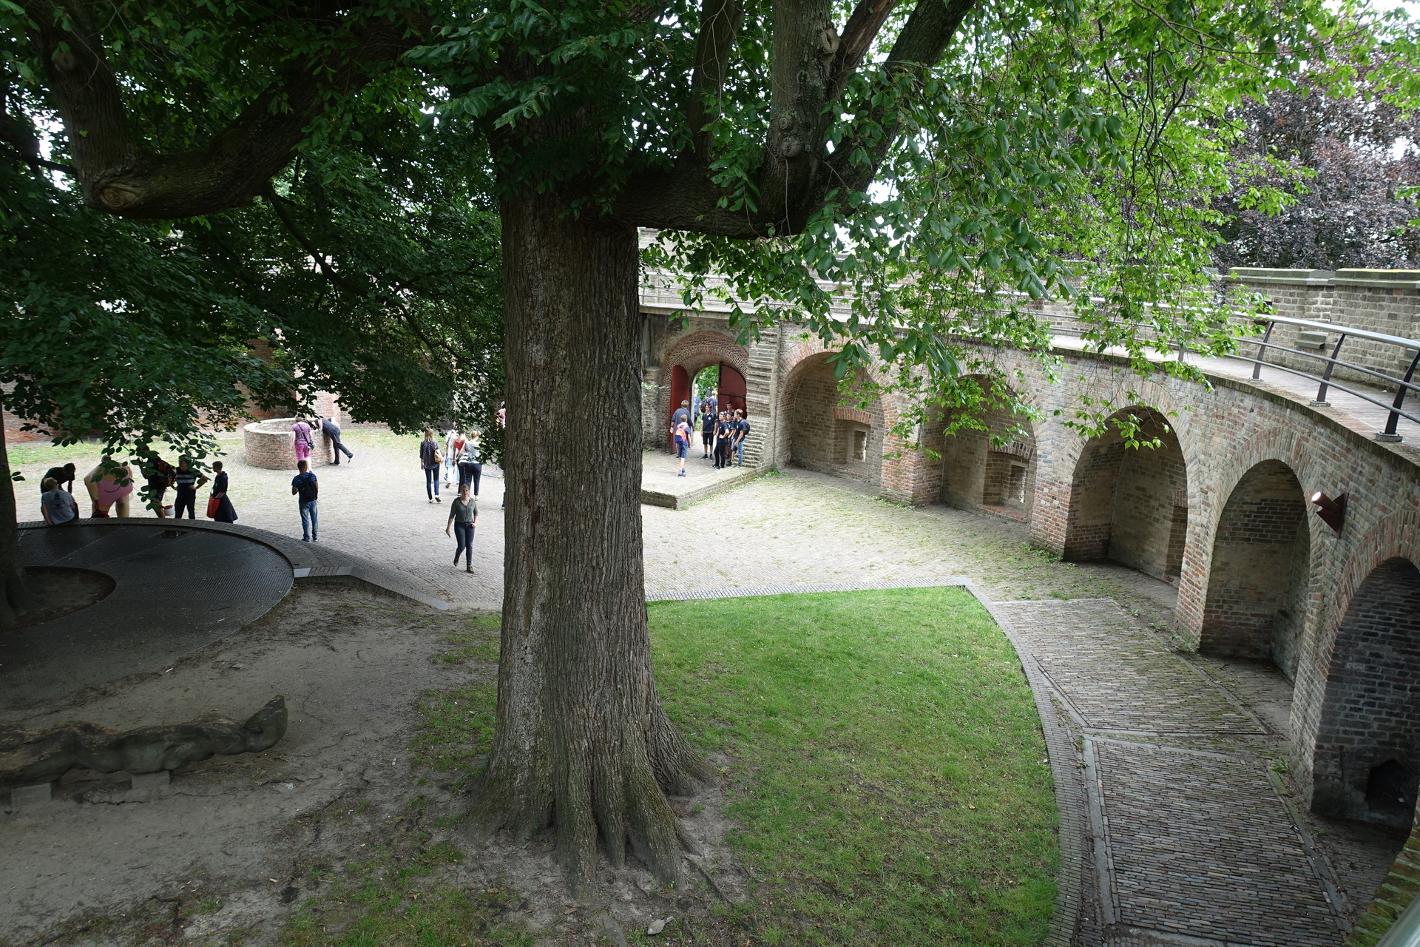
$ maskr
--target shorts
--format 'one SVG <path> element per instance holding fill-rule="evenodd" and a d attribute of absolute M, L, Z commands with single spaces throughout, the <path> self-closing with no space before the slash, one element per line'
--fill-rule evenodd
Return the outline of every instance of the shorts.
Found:
<path fill-rule="evenodd" d="M 678 459 L 679 458 L 683 459 L 687 457 L 688 447 L 686 443 L 678 440 L 676 443 Z"/>

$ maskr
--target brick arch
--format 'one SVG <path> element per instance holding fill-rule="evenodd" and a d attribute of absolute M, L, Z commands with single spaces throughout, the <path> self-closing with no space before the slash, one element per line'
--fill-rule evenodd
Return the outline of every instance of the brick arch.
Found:
<path fill-rule="evenodd" d="M 1027 521 L 1034 501 L 1037 463 L 1037 443 L 1035 426 L 1030 419 L 1013 413 L 1006 407 L 992 406 L 981 419 L 987 425 L 988 431 L 963 429 L 947 437 L 939 432 L 950 416 L 938 415 L 930 434 L 924 437 L 924 445 L 940 452 L 942 473 L 942 499 L 947 505 L 970 510 L 987 510 L 1016 520 Z M 989 442 L 993 434 L 1011 426 L 1023 427 L 1024 435 L 999 448 Z M 1030 399 L 1022 399 L 1015 386 L 1005 385 L 1012 399 L 1029 403 Z M 986 379 L 985 375 L 973 374 L 964 377 Z"/>
<path fill-rule="evenodd" d="M 890 496 L 909 496 L 909 447 L 889 432 L 900 416 L 894 397 L 880 393 L 868 410 L 838 405 L 838 389 L 826 361 L 833 352 L 814 339 L 798 342 L 787 350 L 780 364 L 783 381 L 775 402 L 776 430 L 776 455 L 781 463 L 792 462 L 819 471 L 871 483 Z M 851 438 L 857 430 L 867 432 L 867 462 L 854 461 Z M 799 401 L 806 382 L 819 389 L 814 396 L 823 409 L 817 412 Z M 802 438 L 814 438 L 815 451 L 795 457 L 792 447 L 797 435 Z M 874 383 L 882 383 L 880 368 L 870 365 L 865 372 Z"/>
<path fill-rule="evenodd" d="M 1333 565 L 1329 581 L 1319 584 L 1313 596 L 1314 629 L 1303 648 L 1294 689 L 1291 729 L 1295 740 L 1293 761 L 1298 764 L 1300 784 L 1309 791 L 1313 788 L 1311 779 L 1331 676 L 1338 663 L 1338 645 L 1342 625 L 1364 581 L 1382 563 L 1397 558 L 1420 564 L 1420 509 L 1412 508 L 1383 518 L 1359 539 L 1336 548 L 1350 553 L 1346 559 Z"/>
<path fill-rule="evenodd" d="M 1247 429 L 1231 444 L 1224 464 L 1190 466 L 1190 480 L 1199 480 L 1196 492 L 1191 485 L 1189 550 L 1196 548 L 1198 555 L 1186 556 L 1184 571 L 1181 576 L 1174 625 L 1179 637 L 1197 647 L 1201 640 L 1206 602 L 1209 591 L 1213 547 L 1227 499 L 1232 496 L 1247 473 L 1259 464 L 1275 461 L 1291 469 L 1306 497 L 1325 480 L 1325 461 L 1296 433 L 1273 427 L 1258 431 Z M 1307 516 L 1307 540 L 1310 551 L 1308 577 L 1321 573 L 1328 547 L 1320 531 L 1326 529 L 1315 517 Z M 1316 587 L 1309 582 L 1298 652 L 1303 653 L 1314 632 Z"/>
<path fill-rule="evenodd" d="M 668 419 L 672 411 L 670 406 L 671 374 L 677 365 L 684 367 L 692 379 L 702 369 L 713 364 L 727 363 L 748 379 L 749 359 L 747 350 L 729 335 L 711 330 L 698 330 L 677 338 L 661 358 L 657 386 L 656 418 L 660 420 Z"/>
<path fill-rule="evenodd" d="M 1246 468 L 1228 493 L 1212 531 L 1213 542 L 1206 583 L 1206 596 L 1199 636 L 1199 650 L 1211 653 L 1269 661 L 1277 666 L 1288 679 L 1294 679 L 1306 625 L 1312 549 L 1309 509 L 1305 492 L 1294 469 L 1282 460 L 1266 459 Z"/>
<path fill-rule="evenodd" d="M 1340 617 L 1331 630 L 1324 680 L 1324 696 L 1317 709 L 1316 736 L 1310 755 L 1312 809 L 1320 813 L 1385 825 L 1406 833 L 1411 829 L 1420 777 L 1420 695 L 1411 690 L 1420 673 L 1420 559 L 1414 537 L 1407 541 L 1383 544 L 1371 555 L 1357 558 L 1343 580 L 1333 613 Z M 1371 567 L 1360 573 L 1363 561 Z"/>
<path fill-rule="evenodd" d="M 1172 581 L 1182 575 L 1188 545 L 1188 511 L 1192 498 L 1188 471 L 1199 466 L 1189 463 L 1181 434 L 1159 409 L 1137 403 L 1117 410 L 1109 418 L 1128 412 L 1139 414 L 1144 422 L 1143 434 L 1161 439 L 1159 448 L 1133 450 L 1126 448 L 1122 436 L 1112 428 L 1080 445 L 1071 469 L 1062 557 L 1074 561 L 1112 560 L 1158 578 Z"/>

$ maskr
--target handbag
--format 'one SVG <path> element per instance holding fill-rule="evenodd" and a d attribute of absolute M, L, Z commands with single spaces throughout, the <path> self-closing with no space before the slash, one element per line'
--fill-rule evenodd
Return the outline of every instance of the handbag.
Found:
<path fill-rule="evenodd" d="M 215 519 L 220 511 L 221 502 L 221 498 L 216 496 L 210 496 L 207 506 L 206 515 L 209 518 Z"/>

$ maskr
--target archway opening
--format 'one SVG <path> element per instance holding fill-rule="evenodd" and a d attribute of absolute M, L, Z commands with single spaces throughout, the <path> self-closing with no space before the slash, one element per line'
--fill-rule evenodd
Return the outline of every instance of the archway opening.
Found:
<path fill-rule="evenodd" d="M 963 398 L 971 403 L 962 409 L 973 417 L 972 426 L 962 426 L 942 439 L 942 501 L 948 505 L 961 509 L 985 511 L 1023 522 L 1028 521 L 1035 493 L 1036 445 L 1034 430 L 1027 417 L 1012 410 L 1011 405 L 1020 402 L 1015 392 L 1004 386 L 995 390 L 987 379 L 964 379 Z M 958 412 L 944 415 L 939 429 L 950 427 Z"/>
<path fill-rule="evenodd" d="M 794 368 L 786 386 L 785 409 L 781 414 L 786 440 L 781 457 L 796 466 L 876 486 L 881 486 L 886 426 L 885 414 L 879 399 L 871 399 L 867 408 L 857 407 L 854 399 L 840 389 L 828 352 L 806 359 Z"/>
<path fill-rule="evenodd" d="M 1271 662 L 1291 681 L 1295 676 L 1307 605 L 1310 546 L 1308 507 L 1303 489 L 1290 466 L 1272 459 L 1251 467 L 1238 482 L 1226 502 L 1215 535 L 1199 648 L 1205 653 Z"/>
<path fill-rule="evenodd" d="M 1166 582 L 1175 582 L 1181 571 L 1187 528 L 1187 472 L 1181 446 L 1171 426 L 1154 408 L 1130 407 L 1110 417 L 1105 432 L 1086 442 L 1073 473 L 1063 557 L 1071 561 L 1112 561 Z M 1157 442 L 1157 446 L 1130 446 L 1117 422 L 1134 426 L 1136 442 Z"/>
<path fill-rule="evenodd" d="M 1379 825 L 1407 834 L 1412 824 L 1420 778 L 1420 620 L 1420 570 L 1408 559 L 1396 557 L 1378 564 L 1356 590 L 1336 632 L 1313 763 L 1313 809 L 1319 813 Z"/>

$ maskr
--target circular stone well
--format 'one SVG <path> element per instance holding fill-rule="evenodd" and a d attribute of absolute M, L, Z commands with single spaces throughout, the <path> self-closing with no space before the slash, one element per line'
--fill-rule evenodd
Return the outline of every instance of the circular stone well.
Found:
<path fill-rule="evenodd" d="M 294 452 L 291 430 L 297 418 L 276 418 L 249 423 L 243 429 L 245 455 L 247 463 L 254 467 L 277 470 L 295 470 L 297 461 Z M 321 431 L 313 426 L 313 446 L 309 462 L 312 468 L 330 464 L 331 450 L 330 442 Z"/>

